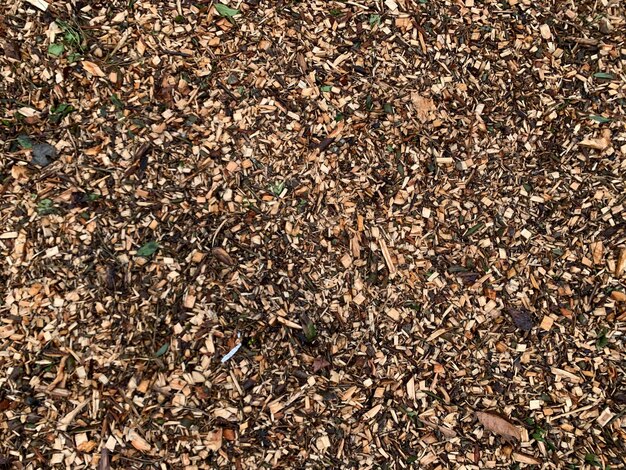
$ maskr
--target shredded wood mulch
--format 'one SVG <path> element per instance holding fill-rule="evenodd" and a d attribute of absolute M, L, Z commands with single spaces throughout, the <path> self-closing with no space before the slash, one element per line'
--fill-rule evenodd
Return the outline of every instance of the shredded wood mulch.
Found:
<path fill-rule="evenodd" d="M 0 5 L 0 468 L 142 469 L 265 468 L 623 468 L 626 445 L 624 326 L 626 322 L 626 4 L 619 0 L 431 0 L 291 1 L 17 0 Z"/>

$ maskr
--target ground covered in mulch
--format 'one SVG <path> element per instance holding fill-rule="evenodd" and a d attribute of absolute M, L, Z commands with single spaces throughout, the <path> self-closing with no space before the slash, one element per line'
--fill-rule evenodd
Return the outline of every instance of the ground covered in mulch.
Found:
<path fill-rule="evenodd" d="M 626 6 L 621 0 L 449 0 L 271 1 L 17 0 L 0 5 L 0 468 L 142 469 L 261 468 L 623 468 L 626 446 L 624 325 L 626 321 L 626 121 Z"/>

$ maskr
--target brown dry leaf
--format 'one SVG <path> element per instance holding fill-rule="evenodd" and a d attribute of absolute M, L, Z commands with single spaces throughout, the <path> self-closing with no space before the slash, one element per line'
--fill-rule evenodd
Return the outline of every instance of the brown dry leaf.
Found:
<path fill-rule="evenodd" d="M 128 434 L 127 439 L 131 444 L 134 448 L 142 452 L 148 452 L 151 448 L 150 444 L 134 430 L 131 430 Z"/>
<path fill-rule="evenodd" d="M 327 367 L 330 366 L 330 363 L 324 359 L 320 357 L 318 357 L 314 360 L 313 365 L 313 372 L 317 372 L 322 369 Z"/>
<path fill-rule="evenodd" d="M 533 327 L 533 318 L 531 313 L 527 309 L 523 308 L 509 308 L 505 310 L 511 317 L 516 327 L 524 331 L 530 331 Z"/>
<path fill-rule="evenodd" d="M 231 257 L 223 248 L 219 247 L 215 247 L 212 251 L 217 260 L 224 264 L 229 265 L 231 266 L 235 264 L 233 259 Z"/>
<path fill-rule="evenodd" d="M 521 440 L 521 435 L 520 430 L 506 419 L 495 414 L 486 412 L 475 412 L 478 419 L 485 428 L 490 431 L 507 438 L 513 438 L 517 440 Z"/>
<path fill-rule="evenodd" d="M 433 100 L 422 96 L 418 93 L 414 92 L 415 93 L 411 93 L 411 100 L 414 106 L 416 113 L 417 118 L 422 122 L 425 122 L 432 119 L 434 111 L 436 110 Z"/>
<path fill-rule="evenodd" d="M 208 433 L 208 434 L 204 443 L 205 443 L 206 448 L 213 451 L 217 451 L 221 448 L 222 444 L 222 439 L 223 429 L 216 429 L 218 430 Z"/>
<path fill-rule="evenodd" d="M 13 60 L 17 60 L 17 61 L 21 60 L 21 56 L 19 44 L 15 41 L 6 41 L 4 44 L 4 52 L 6 57 Z"/>
<path fill-rule="evenodd" d="M 582 140 L 578 145 L 582 146 L 602 151 L 608 148 L 611 144 L 611 130 L 605 129 L 602 134 L 602 137 L 596 138 L 590 138 Z"/>
<path fill-rule="evenodd" d="M 622 248 L 619 253 L 618 258 L 615 269 L 615 276 L 619 278 L 624 272 L 626 268 L 626 248 Z"/>
<path fill-rule="evenodd" d="M 16 181 L 24 180 L 28 179 L 29 175 L 28 167 L 19 165 L 14 165 L 11 169 L 11 175 Z"/>
<path fill-rule="evenodd" d="M 92 62 L 84 60 L 82 64 L 85 70 L 92 75 L 99 77 L 105 77 L 105 75 L 98 65 Z"/>

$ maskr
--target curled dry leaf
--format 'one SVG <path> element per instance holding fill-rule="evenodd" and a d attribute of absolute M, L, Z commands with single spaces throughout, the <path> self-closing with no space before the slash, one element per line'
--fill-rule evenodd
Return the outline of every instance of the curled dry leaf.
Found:
<path fill-rule="evenodd" d="M 213 254 L 217 260 L 224 264 L 229 265 L 231 266 L 235 264 L 233 259 L 231 257 L 224 249 L 220 247 L 217 247 L 212 250 Z"/>
<path fill-rule="evenodd" d="M 436 108 L 432 99 L 423 97 L 418 93 L 411 93 L 411 100 L 414 106 L 416 113 L 417 118 L 422 122 L 425 122 L 431 119 L 434 112 Z"/>
<path fill-rule="evenodd" d="M 484 412 L 476 412 L 476 415 L 481 424 L 488 430 L 504 437 L 519 440 L 521 439 L 521 435 L 520 430 L 506 419 L 495 414 Z"/>
<path fill-rule="evenodd" d="M 99 77 L 105 77 L 105 75 L 98 65 L 92 62 L 84 60 L 82 64 L 85 70 L 92 75 Z"/>

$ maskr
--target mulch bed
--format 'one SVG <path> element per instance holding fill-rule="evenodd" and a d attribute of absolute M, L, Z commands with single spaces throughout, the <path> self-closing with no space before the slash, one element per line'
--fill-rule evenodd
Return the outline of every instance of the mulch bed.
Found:
<path fill-rule="evenodd" d="M 621 468 L 626 450 L 625 380 L 626 264 L 626 4 L 618 0 L 532 0 L 190 1 L 107 1 L 15 0 L 0 8 L 0 468 L 144 469 L 261 468 Z"/>

